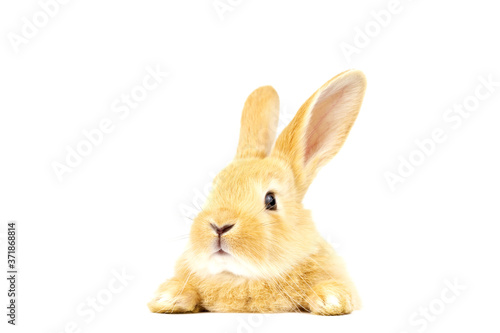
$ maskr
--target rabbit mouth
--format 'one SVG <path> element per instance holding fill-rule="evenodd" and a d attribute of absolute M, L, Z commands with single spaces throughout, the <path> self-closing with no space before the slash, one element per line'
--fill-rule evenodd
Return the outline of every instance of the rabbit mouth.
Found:
<path fill-rule="evenodd" d="M 227 249 L 227 246 L 224 240 L 219 236 L 214 245 L 214 250 L 216 251 L 212 253 L 213 255 L 220 256 L 229 256 L 230 254 Z"/>
<path fill-rule="evenodd" d="M 213 255 L 220 256 L 228 256 L 231 254 L 227 251 L 227 247 L 225 251 L 223 248 L 224 248 L 223 244 L 219 241 L 219 242 L 215 248 L 215 252 L 213 252 Z"/>
<path fill-rule="evenodd" d="M 229 253 L 225 252 L 225 251 L 221 249 L 223 248 L 220 249 L 214 253 L 217 255 L 229 255 Z"/>

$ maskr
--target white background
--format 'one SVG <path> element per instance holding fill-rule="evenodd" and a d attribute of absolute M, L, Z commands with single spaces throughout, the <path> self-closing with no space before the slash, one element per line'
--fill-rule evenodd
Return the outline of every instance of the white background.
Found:
<path fill-rule="evenodd" d="M 492 1 L 400 1 L 399 10 L 378 32 L 372 13 L 388 9 L 390 1 L 229 1 L 232 10 L 219 16 L 211 1 L 70 1 L 16 51 L 8 37 L 22 34 L 23 25 L 42 9 L 36 0 L 2 1 L 0 12 L 2 41 L 0 45 L 0 211 L 2 251 L 4 259 L 6 222 L 18 220 L 19 243 L 18 326 L 6 325 L 6 279 L 2 279 L 2 327 L 9 327 L 9 332 L 64 332 L 67 323 L 75 322 L 81 332 L 335 332 L 461 332 L 498 330 L 499 297 L 498 241 L 500 170 L 499 151 L 500 85 L 455 128 L 443 118 L 449 108 L 472 100 L 481 77 L 500 82 L 499 14 Z M 230 161 L 236 150 L 241 109 L 246 96 L 259 85 L 273 84 L 280 95 L 284 122 L 325 81 L 349 67 L 364 70 L 368 80 L 367 94 L 358 119 L 342 151 L 320 173 L 303 202 L 311 211 L 319 229 L 345 259 L 364 301 L 364 309 L 346 317 L 322 317 L 305 314 L 248 315 L 240 314 L 155 315 L 145 307 L 158 285 L 172 274 L 174 262 L 183 250 L 190 227 L 181 211 L 193 206 L 195 193 L 202 193 L 214 174 Z M 60 182 L 51 163 L 65 161 L 67 145 L 74 148 L 85 138 L 81 131 L 96 129 L 103 118 L 110 118 L 116 127 Z M 169 75 L 125 120 L 111 110 L 113 102 L 142 83 L 148 66 L 168 71 Z M 393 192 L 384 177 L 387 172 L 397 173 L 399 158 L 419 155 L 415 140 L 426 140 L 440 127 L 447 136 Z M 134 278 L 90 319 L 77 313 L 91 297 L 104 296 L 115 272 L 123 269 Z M 365 26 L 372 27 L 370 41 L 349 58 L 342 52 L 341 45 L 351 44 Z M 442 293 L 451 298 L 446 280 L 466 287 L 450 302 L 441 301 Z M 417 311 L 430 307 L 431 319 L 423 319 Z"/>

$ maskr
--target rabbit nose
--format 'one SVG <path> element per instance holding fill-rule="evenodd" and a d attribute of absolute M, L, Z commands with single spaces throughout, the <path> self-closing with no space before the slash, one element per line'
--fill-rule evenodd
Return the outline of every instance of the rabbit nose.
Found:
<path fill-rule="evenodd" d="M 225 233 L 229 231 L 234 225 L 235 224 L 227 224 L 221 227 L 216 226 L 215 224 L 211 223 L 211 226 L 214 231 L 220 236 Z"/>

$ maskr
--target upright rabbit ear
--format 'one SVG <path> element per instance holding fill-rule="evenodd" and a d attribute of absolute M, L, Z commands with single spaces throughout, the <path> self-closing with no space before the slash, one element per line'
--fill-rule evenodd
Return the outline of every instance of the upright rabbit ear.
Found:
<path fill-rule="evenodd" d="M 269 155 L 276 136 L 279 114 L 279 98 L 275 90 L 270 86 L 263 86 L 252 92 L 247 99 L 244 106 L 241 121 L 241 125 L 239 142 L 237 150 L 236 158 L 245 158 L 252 157 L 263 158 Z"/>
<path fill-rule="evenodd" d="M 299 195 L 301 199 L 320 168 L 336 155 L 344 143 L 360 109 L 366 86 L 366 80 L 364 74 L 357 70 L 349 70 L 338 75 L 327 82 L 319 89 L 304 103 L 288 126 L 283 131 L 277 139 L 272 155 L 286 160 L 291 166 L 294 173 Z"/>

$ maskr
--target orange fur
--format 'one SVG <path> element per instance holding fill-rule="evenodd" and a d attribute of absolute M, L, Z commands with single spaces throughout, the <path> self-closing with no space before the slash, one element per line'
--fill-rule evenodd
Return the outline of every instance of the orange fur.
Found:
<path fill-rule="evenodd" d="M 301 200 L 318 170 L 337 153 L 344 142 L 357 116 L 363 97 L 366 83 L 362 72 L 352 70 L 340 74 L 326 83 L 306 101 L 272 147 L 276 132 L 279 104 L 276 92 L 270 87 L 261 87 L 250 95 L 244 106 L 238 149 L 235 160 L 218 174 L 205 207 L 193 221 L 188 247 L 176 264 L 175 276 L 161 285 L 154 298 L 148 305 L 152 312 L 175 313 L 206 311 L 223 312 L 272 312 L 307 311 L 322 315 L 347 314 L 360 307 L 360 300 L 341 259 L 317 231 L 308 210 L 304 209 Z M 265 194 L 271 191 L 275 195 L 278 209 L 268 211 L 264 204 Z M 219 235 L 213 230 L 232 224 L 229 232 Z M 227 252 L 221 255 L 218 250 Z"/>

